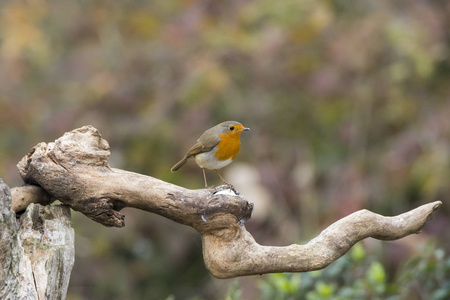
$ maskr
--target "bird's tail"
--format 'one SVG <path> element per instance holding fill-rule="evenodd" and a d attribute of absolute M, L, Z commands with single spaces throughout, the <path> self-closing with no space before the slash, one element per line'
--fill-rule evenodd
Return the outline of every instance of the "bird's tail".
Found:
<path fill-rule="evenodd" d="M 171 172 L 175 172 L 176 171 L 184 165 L 187 161 L 187 157 L 186 155 L 183 159 L 178 162 L 171 168 Z"/>

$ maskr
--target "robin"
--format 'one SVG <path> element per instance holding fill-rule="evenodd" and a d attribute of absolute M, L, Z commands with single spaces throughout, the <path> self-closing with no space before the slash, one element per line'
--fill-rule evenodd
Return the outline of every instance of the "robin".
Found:
<path fill-rule="evenodd" d="M 228 184 L 217 171 L 231 163 L 236 157 L 240 148 L 240 136 L 243 131 L 248 131 L 251 129 L 244 127 L 241 123 L 234 121 L 226 121 L 215 126 L 205 131 L 180 161 L 171 168 L 171 172 L 175 172 L 185 164 L 189 158 L 193 157 L 200 168 L 202 168 L 205 183 L 205 187 L 207 187 L 207 183 L 205 169 L 215 170 L 218 175 L 224 184 Z"/>

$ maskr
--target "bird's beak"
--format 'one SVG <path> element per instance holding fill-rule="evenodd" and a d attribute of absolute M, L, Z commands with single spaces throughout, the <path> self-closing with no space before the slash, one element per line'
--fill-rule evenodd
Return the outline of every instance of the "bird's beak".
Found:
<path fill-rule="evenodd" d="M 250 131 L 250 128 L 245 127 L 244 126 L 243 131 Z"/>

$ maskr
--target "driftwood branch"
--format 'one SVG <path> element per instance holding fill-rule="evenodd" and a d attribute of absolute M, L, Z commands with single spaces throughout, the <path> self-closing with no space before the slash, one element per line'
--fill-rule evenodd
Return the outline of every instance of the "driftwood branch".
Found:
<path fill-rule="evenodd" d="M 260 246 L 244 226 L 245 221 L 251 217 L 253 204 L 241 196 L 227 193 L 221 187 L 213 189 L 190 190 L 147 176 L 112 168 L 108 165 L 109 145 L 92 126 L 86 126 L 67 133 L 53 143 L 41 143 L 34 147 L 31 151 L 18 165 L 21 176 L 27 184 L 39 186 L 49 194 L 49 199 L 57 199 L 74 209 L 107 226 L 124 227 L 124 217 L 119 211 L 125 207 L 131 207 L 159 214 L 179 223 L 194 227 L 202 236 L 205 265 L 214 276 L 222 278 L 277 272 L 296 272 L 309 271 L 323 268 L 344 254 L 357 242 L 368 237 L 386 240 L 394 240 L 413 233 L 419 233 L 431 215 L 442 203 L 438 201 L 421 206 L 404 214 L 393 217 L 386 217 L 364 210 L 356 212 L 336 222 L 326 229 L 317 237 L 305 245 L 292 245 L 284 247 Z M 20 205 L 14 207 L 26 207 L 27 196 L 22 196 Z M 19 190 L 14 191 L 16 195 L 26 195 Z"/>
<path fill-rule="evenodd" d="M 24 210 L 32 203 L 46 205 L 50 204 L 53 200 L 51 195 L 46 192 L 45 190 L 38 186 L 34 185 L 26 185 L 28 186 L 16 187 L 10 189 L 11 193 L 14 200 L 11 204 L 12 211 L 19 212 Z"/>

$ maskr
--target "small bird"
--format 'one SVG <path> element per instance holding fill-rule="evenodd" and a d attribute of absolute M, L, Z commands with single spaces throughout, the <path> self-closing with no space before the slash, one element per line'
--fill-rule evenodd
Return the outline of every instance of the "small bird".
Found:
<path fill-rule="evenodd" d="M 227 184 L 218 171 L 220 169 L 231 163 L 236 157 L 240 148 L 240 137 L 242 132 L 251 130 L 245 127 L 240 123 L 235 121 L 225 121 L 207 130 L 200 136 L 195 144 L 189 150 L 182 159 L 171 168 L 171 172 L 175 172 L 185 164 L 189 158 L 193 157 L 200 168 L 202 168 L 206 188 L 208 186 L 206 178 L 205 169 L 215 170 L 218 175 L 224 184 Z"/>

